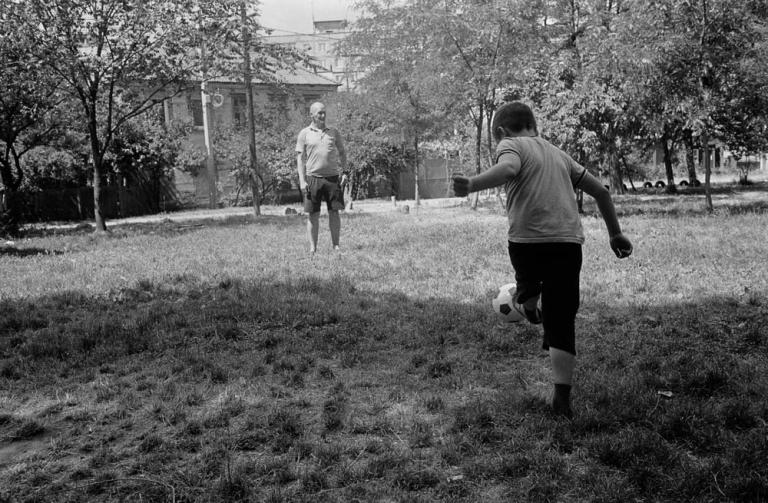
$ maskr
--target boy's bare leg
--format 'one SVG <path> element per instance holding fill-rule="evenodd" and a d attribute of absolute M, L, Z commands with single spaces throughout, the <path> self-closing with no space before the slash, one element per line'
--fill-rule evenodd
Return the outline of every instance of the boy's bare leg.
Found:
<path fill-rule="evenodd" d="M 331 210 L 329 213 L 329 225 L 333 247 L 338 249 L 340 241 L 340 229 L 341 227 L 339 211 Z M 317 240 L 315 237 L 315 242 Z"/>
<path fill-rule="evenodd" d="M 552 406 L 555 413 L 570 418 L 572 417 L 572 412 L 570 404 L 570 395 L 575 365 L 575 355 L 565 351 L 550 347 L 549 351 L 553 374 L 554 390 L 554 394 L 552 402 Z"/>
<path fill-rule="evenodd" d="M 575 356 L 568 352 L 550 347 L 549 350 L 553 373 L 553 380 L 555 384 L 564 384 L 571 385 L 575 366 Z"/>
<path fill-rule="evenodd" d="M 319 212 L 314 212 L 309 214 L 307 221 L 307 232 L 310 243 L 310 252 L 315 254 L 317 247 L 318 238 L 319 218 Z"/>

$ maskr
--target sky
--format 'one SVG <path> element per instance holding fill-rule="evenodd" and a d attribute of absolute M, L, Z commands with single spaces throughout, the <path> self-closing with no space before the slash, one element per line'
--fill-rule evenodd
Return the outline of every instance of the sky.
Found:
<path fill-rule="evenodd" d="M 261 13 L 261 25 L 266 28 L 271 28 L 275 30 L 272 34 L 279 35 L 287 32 L 308 33 L 313 33 L 313 20 L 347 19 L 351 21 L 354 17 L 352 8 L 353 0 L 261 0 L 259 9 Z"/>

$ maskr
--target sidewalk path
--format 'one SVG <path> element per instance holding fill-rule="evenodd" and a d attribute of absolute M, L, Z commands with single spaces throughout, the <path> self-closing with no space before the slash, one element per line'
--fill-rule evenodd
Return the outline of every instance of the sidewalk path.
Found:
<path fill-rule="evenodd" d="M 106 223 L 108 229 L 124 226 L 147 224 L 172 223 L 190 224 L 221 223 L 248 219 L 253 216 L 253 207 L 227 207 L 218 209 L 196 209 L 131 217 L 119 219 L 108 219 Z M 397 201 L 396 204 L 387 200 L 362 200 L 353 202 L 353 208 L 344 212 L 348 214 L 356 214 L 390 212 L 400 211 L 406 206 L 412 211 L 415 206 L 415 201 L 411 200 Z M 93 220 L 74 222 L 46 222 L 29 224 L 24 226 L 24 230 L 35 232 L 64 232 L 76 230 L 88 230 L 94 227 Z M 292 217 L 297 215 L 289 210 L 293 210 L 299 214 L 304 213 L 301 204 L 291 205 L 262 205 L 260 209 L 263 216 L 283 216 Z M 459 206 L 467 199 L 463 198 L 441 198 L 437 199 L 420 199 L 420 208 L 425 209 L 445 208 Z M 322 215 L 327 212 L 323 208 Z"/>

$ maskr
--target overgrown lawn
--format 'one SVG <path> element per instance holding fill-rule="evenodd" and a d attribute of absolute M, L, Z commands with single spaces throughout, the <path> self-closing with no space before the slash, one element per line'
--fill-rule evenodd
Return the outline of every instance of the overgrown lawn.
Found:
<path fill-rule="evenodd" d="M 588 203 L 577 347 L 579 355 L 573 422 L 549 414 L 550 373 L 537 326 L 498 324 L 489 303 L 498 286 L 513 279 L 504 241 L 507 222 L 491 199 L 474 212 L 464 207 L 344 215 L 341 253 L 331 253 L 326 219 L 321 219 L 320 253 L 310 258 L 301 217 L 263 217 L 257 222 L 212 226 L 165 223 L 116 229 L 106 237 L 87 233 L 32 237 L 0 251 L 0 501 L 575 501 L 765 501 L 768 497 L 768 279 L 766 272 L 768 217 L 759 201 L 723 202 L 713 216 L 701 213 L 702 199 L 617 198 L 625 230 L 637 246 L 633 257 L 619 262 L 609 250 L 604 226 Z"/>

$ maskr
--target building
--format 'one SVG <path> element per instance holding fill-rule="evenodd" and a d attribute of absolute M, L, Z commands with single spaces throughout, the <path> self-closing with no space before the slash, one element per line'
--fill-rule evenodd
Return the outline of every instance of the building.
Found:
<path fill-rule="evenodd" d="M 313 21 L 313 32 L 304 34 L 300 33 L 279 34 L 265 37 L 265 42 L 289 46 L 306 53 L 311 57 L 312 69 L 315 73 L 338 83 L 345 91 L 352 88 L 357 77 L 356 73 L 351 67 L 348 59 L 337 53 L 337 44 L 348 35 L 348 21 L 340 19 Z"/>

